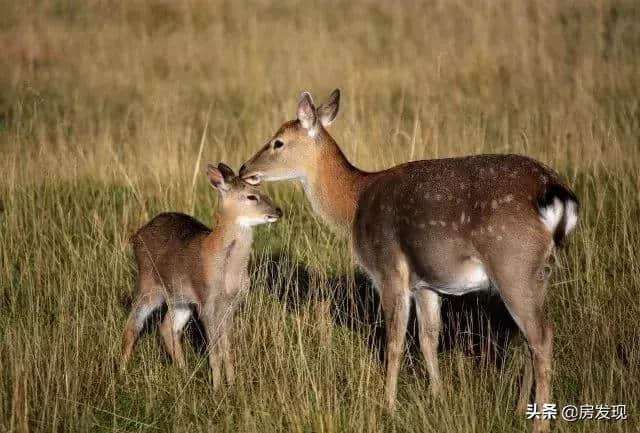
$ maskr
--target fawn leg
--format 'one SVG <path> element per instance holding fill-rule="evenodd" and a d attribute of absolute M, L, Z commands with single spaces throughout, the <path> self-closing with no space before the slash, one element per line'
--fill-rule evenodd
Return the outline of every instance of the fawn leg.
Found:
<path fill-rule="evenodd" d="M 171 308 L 167 313 L 160 327 L 160 333 L 163 339 L 166 348 L 173 362 L 177 364 L 182 369 L 185 365 L 182 343 L 183 329 L 191 316 L 192 312 L 188 306 L 181 306 L 176 308 Z"/>
<path fill-rule="evenodd" d="M 224 369 L 227 382 L 230 386 L 234 383 L 235 379 L 234 358 L 232 342 L 233 342 L 233 323 L 230 319 L 227 324 L 225 332 L 222 338 L 222 348 L 224 365 Z"/>
<path fill-rule="evenodd" d="M 231 314 L 228 302 L 222 297 L 216 297 L 216 298 L 208 300 L 203 309 L 203 322 L 206 330 L 209 348 L 209 361 L 212 372 L 212 380 L 214 389 L 218 389 L 222 381 L 223 345 L 227 315 Z"/>
<path fill-rule="evenodd" d="M 140 296 L 135 300 L 131 311 L 125 325 L 123 339 L 123 352 L 121 360 L 121 369 L 125 368 L 130 358 L 138 338 L 147 318 L 158 308 L 164 303 L 164 298 L 156 294 L 145 294 Z"/>

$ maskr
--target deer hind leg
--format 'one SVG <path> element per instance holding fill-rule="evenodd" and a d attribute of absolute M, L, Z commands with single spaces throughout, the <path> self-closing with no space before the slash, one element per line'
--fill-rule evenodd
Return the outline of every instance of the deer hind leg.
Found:
<path fill-rule="evenodd" d="M 529 367 L 525 367 L 525 376 L 521 390 L 519 401 L 523 401 L 528 397 L 531 387 L 526 388 L 531 382 L 531 364 L 533 368 L 533 376 L 535 380 L 535 403 L 540 411 L 546 403 L 551 403 L 552 342 L 552 326 L 542 313 L 535 313 L 533 317 L 529 318 L 524 326 L 530 353 L 530 358 L 531 362 Z M 545 432 L 549 430 L 548 420 L 540 420 L 536 419 L 534 422 L 534 432 Z"/>
<path fill-rule="evenodd" d="M 166 348 L 173 362 L 181 368 L 185 366 L 184 354 L 182 344 L 183 329 L 192 314 L 190 307 L 186 304 L 180 304 L 175 306 L 171 306 L 167 312 L 160 327 L 160 333 L 163 339 Z"/>
<path fill-rule="evenodd" d="M 442 386 L 440 372 L 438 364 L 437 351 L 441 326 L 441 299 L 438 293 L 425 289 L 416 291 L 414 298 L 416 302 L 416 314 L 418 322 L 420 347 L 430 379 L 430 390 L 432 395 L 436 396 L 440 394 Z"/>
<path fill-rule="evenodd" d="M 530 365 L 525 367 L 524 376 L 519 398 L 519 405 L 525 406 L 531 391 L 531 375 L 535 381 L 535 403 L 539 409 L 551 401 L 552 390 L 551 385 L 552 361 L 552 324 L 547 320 L 544 310 L 544 301 L 548 277 L 546 258 L 543 253 L 528 262 L 522 260 L 522 255 L 518 256 L 521 262 L 504 264 L 494 271 L 499 292 L 507 308 L 526 339 L 530 353 Z M 548 420 L 535 419 L 534 424 L 534 432 L 548 432 Z"/>
<path fill-rule="evenodd" d="M 533 370 L 533 361 L 531 357 L 531 353 L 527 346 L 527 351 L 525 352 L 524 367 L 523 375 L 520 390 L 516 411 L 523 416 L 525 415 L 527 406 L 529 404 L 529 400 L 534 381 Z"/>
<path fill-rule="evenodd" d="M 146 321 L 149 316 L 164 303 L 164 299 L 161 295 L 148 293 L 139 296 L 134 302 L 133 306 L 125 325 L 123 339 L 123 353 L 121 361 L 121 368 L 124 369 L 129 361 L 135 345 Z"/>
<path fill-rule="evenodd" d="M 381 279 L 381 285 L 380 290 L 386 330 L 386 361 L 385 398 L 386 406 L 389 412 L 394 412 L 396 403 L 397 383 L 401 360 L 403 353 L 409 316 L 410 300 L 408 286 L 408 273 L 395 271 L 390 275 Z"/>

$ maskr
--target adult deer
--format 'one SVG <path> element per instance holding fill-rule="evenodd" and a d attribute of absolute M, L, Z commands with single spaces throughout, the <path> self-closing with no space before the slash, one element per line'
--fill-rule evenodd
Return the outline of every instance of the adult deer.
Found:
<path fill-rule="evenodd" d="M 432 393 L 437 394 L 442 386 L 436 355 L 440 328 L 440 294 L 460 295 L 492 286 L 498 291 L 517 325 L 525 336 L 532 356 L 533 372 L 528 362 L 518 406 L 522 408 L 527 403 L 535 373 L 536 404 L 550 403 L 550 378 L 552 363 L 552 328 L 545 316 L 543 306 L 549 274 L 549 256 L 577 224 L 578 202 L 574 194 L 552 169 L 530 158 L 516 155 L 484 155 L 410 162 L 378 172 L 363 172 L 350 163 L 326 129 L 335 119 L 339 108 L 340 92 L 336 89 L 324 104 L 316 108 L 309 93 L 304 93 L 297 107 L 297 119 L 284 123 L 273 136 L 240 170 L 240 176 L 251 183 L 291 179 L 300 180 L 314 210 L 330 223 L 344 229 L 351 235 L 352 249 L 359 263 L 369 274 L 380 294 L 386 327 L 387 363 L 385 401 L 390 411 L 395 408 L 397 376 L 406 333 L 411 297 L 415 299 L 419 327 L 420 347 L 426 363 Z M 544 421 L 536 421 L 535 430 L 542 431 L 549 427 Z"/>

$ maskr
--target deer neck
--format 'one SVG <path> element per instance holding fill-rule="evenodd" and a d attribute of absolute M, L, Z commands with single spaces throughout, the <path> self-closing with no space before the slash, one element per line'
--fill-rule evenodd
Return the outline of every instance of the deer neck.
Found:
<path fill-rule="evenodd" d="M 358 201 L 362 192 L 371 181 L 375 173 L 369 173 L 359 170 L 349 162 L 336 143 L 326 132 L 321 140 L 322 151 L 307 175 L 302 178 L 302 183 L 307 197 L 311 204 L 314 211 L 322 216 L 325 221 L 342 230 L 349 232 L 354 219 Z"/>
<path fill-rule="evenodd" d="M 216 225 L 205 241 L 205 247 L 208 253 L 207 255 L 212 262 L 212 265 L 216 264 L 228 269 L 229 265 L 242 267 L 248 261 L 253 237 L 253 230 L 251 226 L 242 225 L 238 223 L 235 217 L 222 210 L 217 216 L 216 221 Z M 218 271 L 224 271 L 223 268 Z"/>

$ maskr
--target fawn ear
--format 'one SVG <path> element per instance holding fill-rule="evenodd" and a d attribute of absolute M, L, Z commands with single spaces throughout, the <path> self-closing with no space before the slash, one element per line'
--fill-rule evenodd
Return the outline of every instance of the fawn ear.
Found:
<path fill-rule="evenodd" d="M 326 102 L 319 107 L 318 106 L 317 113 L 319 118 L 322 125 L 325 127 L 329 126 L 334 120 L 338 114 L 340 101 L 340 89 L 335 89 L 330 95 Z"/>
<path fill-rule="evenodd" d="M 207 175 L 212 186 L 217 189 L 221 191 L 225 191 L 229 190 L 229 184 L 225 180 L 225 178 L 221 170 L 211 164 L 207 164 Z"/>
<path fill-rule="evenodd" d="M 307 130 L 310 136 L 315 136 L 317 129 L 317 120 L 316 109 L 313 103 L 312 97 L 308 92 L 304 92 L 302 95 L 297 108 L 297 118 L 300 122 L 301 126 Z"/>
<path fill-rule="evenodd" d="M 236 177 L 236 175 L 233 170 L 232 168 L 221 162 L 217 166 L 218 170 L 222 173 L 224 179 L 227 183 L 231 182 L 232 179 Z"/>

